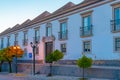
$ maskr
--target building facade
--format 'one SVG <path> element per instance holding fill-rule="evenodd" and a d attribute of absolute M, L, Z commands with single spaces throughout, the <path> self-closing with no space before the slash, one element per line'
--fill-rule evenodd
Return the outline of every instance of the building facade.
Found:
<path fill-rule="evenodd" d="M 71 2 L 68 3 L 59 9 L 52 13 L 50 13 L 46 11 L 41 14 L 34 19 L 32 20 L 27 20 L 22 24 L 18 24 L 11 28 L 6 29 L 5 31 L 0 34 L 0 49 L 10 46 L 17 45 L 21 46 L 21 47 L 24 51 L 24 56 L 19 60 L 24 61 L 31 61 L 32 59 L 31 53 L 32 55 L 32 49 L 30 43 L 31 42 L 36 43 L 34 42 L 38 41 L 38 45 L 35 51 L 36 53 L 36 60 L 45 62 L 45 58 L 48 54 L 54 50 L 58 49 L 64 53 L 64 57 L 63 60 L 76 60 L 82 56 L 82 54 L 84 54 L 94 59 L 95 60 L 120 60 L 120 0 L 84 0 L 83 2 L 77 5 Z"/>

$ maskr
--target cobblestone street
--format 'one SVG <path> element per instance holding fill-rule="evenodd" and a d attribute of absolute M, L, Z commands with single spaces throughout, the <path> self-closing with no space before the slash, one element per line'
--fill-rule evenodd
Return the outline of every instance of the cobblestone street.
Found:
<path fill-rule="evenodd" d="M 7 73 L 0 73 L 0 80 L 80 80 L 79 77 L 63 76 L 58 76 L 46 77 L 46 75 L 34 75 L 36 76 L 32 75 L 23 74 L 17 73 L 19 74 L 9 73 L 11 74 Z M 91 79 L 88 80 L 113 80 L 111 79 L 100 79 L 91 78 Z"/>

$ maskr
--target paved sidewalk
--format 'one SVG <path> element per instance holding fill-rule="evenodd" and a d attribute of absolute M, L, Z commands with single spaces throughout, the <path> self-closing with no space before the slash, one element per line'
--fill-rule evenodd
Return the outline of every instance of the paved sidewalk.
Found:
<path fill-rule="evenodd" d="M 18 74 L 12 73 L 0 73 L 0 80 L 80 80 L 79 77 L 65 76 L 59 76 L 55 75 L 57 76 L 47 77 L 47 76 L 43 74 L 39 75 L 41 74 L 37 75 L 30 75 L 19 73 Z M 91 78 L 91 79 L 88 80 L 113 80 L 111 79 L 102 79 Z"/>

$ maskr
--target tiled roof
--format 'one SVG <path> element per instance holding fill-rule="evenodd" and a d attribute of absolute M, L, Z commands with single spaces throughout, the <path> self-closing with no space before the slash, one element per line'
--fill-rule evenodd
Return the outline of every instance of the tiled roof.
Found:
<path fill-rule="evenodd" d="M 54 12 L 52 13 L 54 14 L 58 13 L 71 8 L 71 7 L 75 6 L 75 4 L 71 2 L 68 3 Z"/>
<path fill-rule="evenodd" d="M 17 29 L 19 29 L 26 28 L 31 21 L 32 20 L 28 19 L 20 25 Z"/>
<path fill-rule="evenodd" d="M 11 28 L 8 28 L 1 33 L 0 32 L 0 36 L 5 34 L 10 31 Z"/>
<path fill-rule="evenodd" d="M 17 23 L 14 27 L 10 28 L 7 29 L 0 34 L 0 36 L 3 35 L 7 34 L 14 31 L 27 27 L 27 26 L 31 20 L 29 19 L 27 20 L 20 25 L 18 24 Z"/>
<path fill-rule="evenodd" d="M 32 20 L 29 24 L 30 25 L 34 24 L 40 21 L 44 18 L 50 15 L 51 13 L 47 11 L 44 12 Z"/>

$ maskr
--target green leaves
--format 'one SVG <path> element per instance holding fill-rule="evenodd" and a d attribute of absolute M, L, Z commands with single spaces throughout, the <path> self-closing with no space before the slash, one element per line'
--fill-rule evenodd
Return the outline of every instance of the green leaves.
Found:
<path fill-rule="evenodd" d="M 64 54 L 58 50 L 55 50 L 55 51 L 51 53 L 46 57 L 46 61 L 49 63 L 52 63 L 53 61 L 57 61 L 63 58 Z"/>
<path fill-rule="evenodd" d="M 82 58 L 78 59 L 77 61 L 77 65 L 82 68 L 88 68 L 92 66 L 92 59 L 87 57 L 84 55 L 83 54 Z"/>

